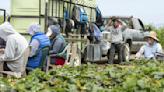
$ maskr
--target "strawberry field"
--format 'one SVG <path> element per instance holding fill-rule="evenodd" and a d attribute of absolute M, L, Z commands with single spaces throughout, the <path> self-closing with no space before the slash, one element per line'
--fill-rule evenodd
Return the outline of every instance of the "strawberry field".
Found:
<path fill-rule="evenodd" d="M 52 69 L 47 73 L 43 72 L 38 69 L 35 70 L 28 75 L 23 77 L 19 79 L 13 77 L 10 79 L 4 78 L 0 79 L 0 90 L 2 90 L 6 92 L 14 91 L 21 92 L 163 92 L 164 90 L 164 64 L 163 60 L 153 61 L 155 60 L 133 60 L 135 61 L 122 63 L 119 65 L 110 65 L 106 67 L 102 68 L 97 67 L 97 65 L 92 64 L 88 63 L 87 65 L 84 65 L 76 67 L 71 67 L 67 65 L 63 66 L 64 67 L 58 66 L 57 66 Z"/>

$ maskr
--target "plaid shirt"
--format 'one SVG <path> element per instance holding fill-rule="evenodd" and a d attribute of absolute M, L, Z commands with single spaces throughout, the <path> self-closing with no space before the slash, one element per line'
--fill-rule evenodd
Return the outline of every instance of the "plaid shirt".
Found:
<path fill-rule="evenodd" d="M 0 39 L 0 48 L 5 48 L 6 47 L 6 43 L 1 37 Z"/>

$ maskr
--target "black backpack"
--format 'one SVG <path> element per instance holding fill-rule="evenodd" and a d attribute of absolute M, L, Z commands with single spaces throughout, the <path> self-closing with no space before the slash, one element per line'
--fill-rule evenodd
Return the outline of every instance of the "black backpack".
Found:
<path fill-rule="evenodd" d="M 53 17 L 48 17 L 48 28 L 50 25 L 54 25 L 58 24 L 58 19 Z"/>
<path fill-rule="evenodd" d="M 75 6 L 73 7 L 72 16 L 73 21 L 74 19 L 75 25 L 76 30 L 78 27 L 78 23 L 80 22 L 80 18 L 79 11 L 77 6 Z"/>
<path fill-rule="evenodd" d="M 70 33 L 72 28 L 71 22 L 70 19 L 66 19 L 66 27 L 65 31 L 66 33 Z"/>
<path fill-rule="evenodd" d="M 87 31 L 86 33 L 87 29 L 87 24 L 81 24 L 81 34 L 87 34 Z"/>
<path fill-rule="evenodd" d="M 98 27 L 103 26 L 103 21 L 104 23 L 103 18 L 101 12 L 98 7 L 95 8 L 96 16 L 96 24 Z"/>
<path fill-rule="evenodd" d="M 94 42 L 95 37 L 94 36 L 94 32 L 93 23 L 90 23 L 89 26 L 88 34 L 90 34 L 86 37 L 91 41 L 89 42 Z"/>
<path fill-rule="evenodd" d="M 63 20 L 65 19 L 58 19 L 59 24 L 62 29 L 63 27 Z"/>
<path fill-rule="evenodd" d="M 156 53 L 156 57 L 157 55 L 156 59 L 164 59 L 164 54 L 160 53 Z"/>

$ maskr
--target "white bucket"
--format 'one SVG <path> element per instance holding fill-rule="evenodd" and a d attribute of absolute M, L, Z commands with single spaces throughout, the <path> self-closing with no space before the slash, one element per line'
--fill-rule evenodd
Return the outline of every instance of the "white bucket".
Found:
<path fill-rule="evenodd" d="M 110 41 L 112 37 L 111 36 L 111 32 L 105 31 L 103 31 L 102 34 L 103 35 L 103 39 L 110 39 Z"/>

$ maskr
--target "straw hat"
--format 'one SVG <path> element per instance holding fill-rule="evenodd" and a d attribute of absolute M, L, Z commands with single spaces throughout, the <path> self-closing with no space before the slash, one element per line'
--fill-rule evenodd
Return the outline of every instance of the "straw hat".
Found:
<path fill-rule="evenodd" d="M 148 37 L 150 37 L 154 39 L 158 42 L 159 42 L 159 40 L 156 36 L 156 32 L 152 31 L 148 34 L 150 35 L 145 36 L 144 39 L 145 40 L 147 41 Z"/>

